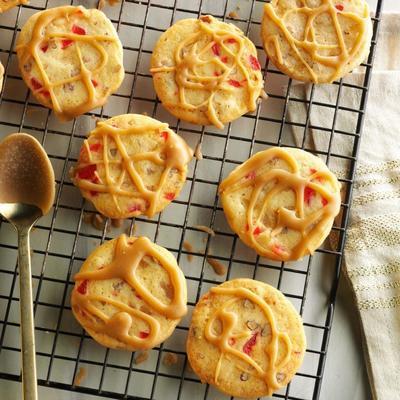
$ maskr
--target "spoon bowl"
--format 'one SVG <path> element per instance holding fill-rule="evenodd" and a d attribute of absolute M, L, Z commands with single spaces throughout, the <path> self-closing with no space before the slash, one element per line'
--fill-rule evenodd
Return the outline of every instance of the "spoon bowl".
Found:
<path fill-rule="evenodd" d="M 0 144 L 0 214 L 16 227 L 18 235 L 18 259 L 20 290 L 21 336 L 23 400 L 38 400 L 37 385 L 34 326 L 29 235 L 31 228 L 38 219 L 49 211 L 53 203 L 55 190 L 54 177 L 54 172 L 50 162 L 44 150 L 38 141 L 30 135 L 19 133 L 7 136 Z"/>

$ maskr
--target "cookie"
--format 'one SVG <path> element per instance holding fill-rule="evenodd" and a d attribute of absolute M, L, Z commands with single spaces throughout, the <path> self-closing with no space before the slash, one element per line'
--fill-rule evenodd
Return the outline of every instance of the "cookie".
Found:
<path fill-rule="evenodd" d="M 278 69 L 294 79 L 308 82 L 321 83 L 329 83 L 342 77 L 361 64 L 368 56 L 372 34 L 372 25 L 369 15 L 368 3 L 364 0 L 272 0 L 271 3 L 265 4 L 262 25 L 261 34 L 265 50 L 268 56 Z"/>
<path fill-rule="evenodd" d="M 274 147 L 258 153 L 239 166 L 220 184 L 219 192 L 223 208 L 229 224 L 245 244 L 254 249 L 259 255 L 281 261 L 296 260 L 314 252 L 323 242 L 331 230 L 335 216 L 339 213 L 341 204 L 340 185 L 336 178 L 321 159 L 305 151 L 299 149 Z"/>
<path fill-rule="evenodd" d="M 4 68 L 1 62 L 0 63 L 0 93 L 1 93 L 3 86 L 4 70 Z"/>
<path fill-rule="evenodd" d="M 103 346 L 133 351 L 140 349 L 150 349 L 167 339 L 186 312 L 187 290 L 184 276 L 172 254 L 164 248 L 155 244 L 145 237 L 128 237 L 122 234 L 120 237 L 105 243 L 92 252 L 83 264 L 79 273 L 74 276 L 75 284 L 71 296 L 72 312 L 77 320 L 93 339 Z"/>
<path fill-rule="evenodd" d="M 8 10 L 21 4 L 26 4 L 30 3 L 26 0 L 0 0 L 0 14 Z"/>
<path fill-rule="evenodd" d="M 287 385 L 302 363 L 306 347 L 306 340 L 301 318 L 293 306 L 280 291 L 265 283 L 249 279 L 235 279 L 214 287 L 200 299 L 194 310 L 187 340 L 187 352 L 189 361 L 192 368 L 202 381 L 214 385 L 220 390 L 232 396 L 257 398 L 263 396 L 270 396 L 275 391 Z"/>
<path fill-rule="evenodd" d="M 179 21 L 162 34 L 153 51 L 151 62 L 151 71 L 156 92 L 164 107 L 176 117 L 195 124 L 204 125 L 214 125 L 219 128 L 223 128 L 224 124 L 234 120 L 246 113 L 256 109 L 257 100 L 261 93 L 263 86 L 263 80 L 255 46 L 243 33 L 240 29 L 231 24 L 220 22 L 211 16 L 207 15 L 196 19 L 187 19 Z"/>
<path fill-rule="evenodd" d="M 71 172 L 71 180 L 81 191 L 83 196 L 92 202 L 96 209 L 102 214 L 113 219 L 133 217 L 144 214 L 150 217 L 165 208 L 179 193 L 186 179 L 187 165 L 192 158 L 193 153 L 184 140 L 170 129 L 167 124 L 143 115 L 127 114 L 114 117 L 106 121 L 99 122 L 82 146 L 76 167 Z"/>
<path fill-rule="evenodd" d="M 81 6 L 63 6 L 42 11 L 31 16 L 23 27 L 19 36 L 16 48 L 20 70 L 24 80 L 38 101 L 45 106 L 54 110 L 55 114 L 62 120 L 69 120 L 105 104 L 108 97 L 118 89 L 124 77 L 123 58 L 122 46 L 113 25 L 103 12 L 95 9 L 88 10 Z"/>

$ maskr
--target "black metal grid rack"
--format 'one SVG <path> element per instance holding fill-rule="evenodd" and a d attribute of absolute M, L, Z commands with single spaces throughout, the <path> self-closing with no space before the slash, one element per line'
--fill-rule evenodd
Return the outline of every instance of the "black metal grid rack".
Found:
<path fill-rule="evenodd" d="M 233 277 L 246 276 L 264 280 L 282 290 L 292 301 L 303 316 L 309 344 L 306 355 L 306 370 L 302 369 L 288 386 L 272 396 L 284 399 L 317 399 L 320 392 L 328 345 L 344 243 L 360 136 L 365 112 L 375 46 L 383 1 L 378 1 L 373 19 L 374 30 L 370 55 L 362 68 L 366 71 L 363 85 L 354 85 L 343 80 L 333 83 L 338 89 L 335 103 L 319 101 L 314 87 L 307 99 L 296 98 L 292 93 L 293 83 L 266 61 L 258 36 L 263 1 L 153 0 L 124 0 L 116 6 L 105 10 L 116 26 L 124 44 L 126 77 L 124 84 L 103 108 L 64 125 L 56 121 L 50 111 L 39 105 L 31 98 L 18 73 L 14 48 L 17 35 L 26 17 L 39 10 L 63 4 L 52 0 L 32 0 L 30 5 L 21 6 L 0 16 L 0 56 L 6 71 L 3 92 L 0 96 L 0 125 L 2 134 L 18 131 L 28 132 L 40 139 L 47 151 L 56 171 L 57 187 L 55 206 L 50 215 L 39 221 L 32 237 L 34 297 L 39 385 L 112 398 L 212 399 L 224 397 L 212 388 L 202 384 L 189 368 L 184 350 L 184 341 L 189 322 L 189 317 L 177 328 L 172 338 L 151 352 L 149 360 L 143 364 L 135 364 L 135 355 L 103 349 L 95 344 L 72 319 L 69 303 L 72 278 L 92 247 L 118 234 L 116 230 L 109 231 L 109 221 L 105 222 L 101 233 L 83 224 L 84 212 L 94 212 L 68 180 L 68 170 L 76 159 L 79 147 L 95 117 L 104 118 L 126 112 L 145 112 L 167 122 L 193 146 L 202 142 L 204 160 L 193 162 L 184 192 L 170 207 L 153 219 L 137 218 L 121 229 L 138 230 L 174 253 L 184 270 L 189 284 L 189 306 L 191 310 L 201 294 L 211 286 Z M 349 174 L 340 180 L 345 188 L 341 222 L 333 228 L 338 235 L 337 248 L 321 247 L 314 256 L 297 263 L 277 263 L 257 257 L 242 245 L 226 225 L 216 194 L 217 184 L 231 169 L 257 150 L 276 145 L 289 145 L 287 130 L 292 127 L 302 131 L 302 147 L 309 151 L 306 138 L 311 127 L 330 136 L 327 149 L 316 152 L 328 162 L 335 158 L 350 163 Z M 238 120 L 221 131 L 208 127 L 198 127 L 175 120 L 163 110 L 151 89 L 151 77 L 148 71 L 148 61 L 154 41 L 170 24 L 183 17 L 194 17 L 208 13 L 238 25 L 254 40 L 258 47 L 269 99 L 258 106 L 257 111 Z M 20 381 L 19 348 L 18 292 L 15 237 L 9 224 L 2 220 L 0 227 L 0 379 Z M 310 113 L 316 108 L 334 113 L 330 127 L 311 126 Z M 308 307 L 315 308 L 314 285 L 320 286 L 318 275 L 321 263 L 325 264 L 325 289 L 321 293 L 321 309 L 308 311 Z M 288 114 L 292 103 L 303 102 L 308 113 L 304 122 L 289 121 Z M 227 265 L 227 274 L 221 278 L 209 271 L 205 258 L 210 255 Z M 351 154 L 339 154 L 333 150 L 335 138 L 342 135 L 352 140 Z M 344 111 L 356 115 L 354 130 L 346 131 L 337 128 L 337 122 Z M 341 105 L 345 91 L 360 92 L 360 103 L 357 109 Z M 187 239 L 203 248 L 192 252 L 194 263 L 188 263 L 183 243 Z M 178 354 L 178 363 L 171 367 L 164 367 L 162 357 L 166 350 Z M 79 384 L 73 383 L 82 365 L 87 369 L 88 377 Z M 213 237 L 195 228 L 196 224 L 209 225 L 217 235 Z M 239 17 L 231 18 L 229 13 L 238 6 Z M 281 82 L 280 91 L 268 85 L 275 81 Z M 86 2 L 85 7 L 96 7 L 95 3 Z"/>

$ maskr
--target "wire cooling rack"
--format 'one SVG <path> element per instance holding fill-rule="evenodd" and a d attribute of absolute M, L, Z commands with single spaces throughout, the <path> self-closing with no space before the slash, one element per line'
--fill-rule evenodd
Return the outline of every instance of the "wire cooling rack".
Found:
<path fill-rule="evenodd" d="M 308 343 L 304 364 L 288 386 L 272 396 L 284 399 L 318 399 L 320 391 L 333 315 L 359 142 L 364 116 L 382 3 L 378 0 L 373 18 L 374 32 L 369 60 L 361 67 L 366 73 L 361 87 L 347 82 L 346 78 L 333 84 L 337 89 L 337 100 L 331 104 L 318 98 L 318 87 L 313 88 L 307 99 L 297 98 L 293 91 L 293 82 L 268 63 L 260 43 L 259 32 L 264 0 L 153 0 L 144 1 L 124 0 L 113 7 L 106 6 L 104 10 L 114 23 L 123 42 L 126 77 L 118 93 L 112 96 L 106 106 L 69 123 L 59 123 L 50 111 L 35 102 L 19 76 L 14 48 L 18 31 L 29 16 L 40 10 L 61 5 L 61 1 L 33 0 L 29 4 L 0 15 L 0 56 L 6 71 L 3 92 L 0 96 L 0 131 L 2 135 L 18 131 L 30 133 L 40 140 L 47 152 L 55 169 L 57 184 L 55 205 L 51 213 L 39 221 L 32 235 L 32 255 L 38 374 L 39 385 L 81 393 L 67 398 L 85 398 L 84 393 L 106 398 L 127 399 L 219 399 L 228 398 L 207 385 L 203 385 L 191 370 L 184 351 L 191 311 L 200 296 L 212 286 L 234 277 L 252 277 L 269 283 L 281 289 L 303 316 Z M 241 243 L 228 227 L 216 195 L 218 183 L 235 167 L 255 152 L 276 145 L 294 146 L 292 132 L 294 127 L 303 134 L 302 147 L 307 149 L 309 130 L 320 131 L 329 136 L 327 148 L 317 153 L 329 163 L 341 161 L 351 164 L 348 175 L 340 179 L 345 190 L 341 222 L 333 228 L 338 237 L 336 248 L 322 247 L 314 255 L 299 262 L 279 263 L 258 257 Z M 148 361 L 137 364 L 133 353 L 105 349 L 89 338 L 72 317 L 69 299 L 73 283 L 72 278 L 90 251 L 104 241 L 135 228 L 137 235 L 146 235 L 175 254 L 187 278 L 190 312 L 167 342 L 149 352 Z M 88 131 L 94 127 L 96 118 L 105 118 L 127 112 L 145 113 L 168 123 L 194 147 L 201 142 L 204 159 L 193 161 L 184 192 L 162 213 L 152 219 L 140 218 L 126 221 L 123 227 L 110 229 L 110 221 L 105 221 L 100 231 L 83 222 L 84 213 L 95 211 L 81 197 L 68 178 L 68 171 L 76 160 L 80 146 Z M 256 112 L 242 117 L 221 131 L 208 127 L 195 126 L 178 121 L 166 112 L 156 99 L 149 72 L 149 62 L 153 46 L 161 33 L 179 19 L 199 16 L 212 13 L 215 17 L 237 24 L 258 46 L 269 98 L 258 105 Z M 10 224 L 2 220 L 0 228 L 0 378 L 20 382 L 20 357 L 16 236 Z M 304 121 L 289 121 L 290 108 L 298 102 L 303 102 L 308 114 Z M 332 117 L 326 127 L 312 126 L 310 120 L 311 112 L 331 113 Z M 356 121 L 353 131 L 341 130 L 338 124 L 343 113 L 353 113 Z M 352 143 L 350 154 L 335 152 L 335 140 L 345 135 Z M 216 275 L 206 261 L 207 256 L 218 260 L 228 269 L 224 276 Z M 360 93 L 359 108 L 346 107 L 344 100 L 348 92 Z M 177 363 L 169 366 L 162 363 L 165 352 L 174 352 L 178 358 Z M 215 230 L 215 237 L 198 230 L 195 225 L 206 225 Z M 195 250 L 190 252 L 183 248 L 184 241 L 190 242 Z M 98 7 L 96 2 L 84 2 L 85 7 Z M 79 382 L 76 377 L 86 371 L 86 377 Z M 10 399 L 18 398 L 19 393 L 10 393 Z M 192 254 L 194 260 L 188 261 L 187 254 Z"/>

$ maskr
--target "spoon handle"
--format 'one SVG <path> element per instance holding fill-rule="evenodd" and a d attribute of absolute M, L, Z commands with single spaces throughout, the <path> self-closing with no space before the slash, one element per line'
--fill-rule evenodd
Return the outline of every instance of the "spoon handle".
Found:
<path fill-rule="evenodd" d="M 29 237 L 30 227 L 23 227 L 18 230 L 18 240 L 19 244 L 18 257 L 19 272 L 20 292 L 21 333 L 22 351 L 22 368 L 23 400 L 37 400 L 38 396 L 37 391 L 36 363 L 35 356 L 35 340 L 34 329 L 33 306 L 32 292 L 31 271 L 31 262 Z"/>

